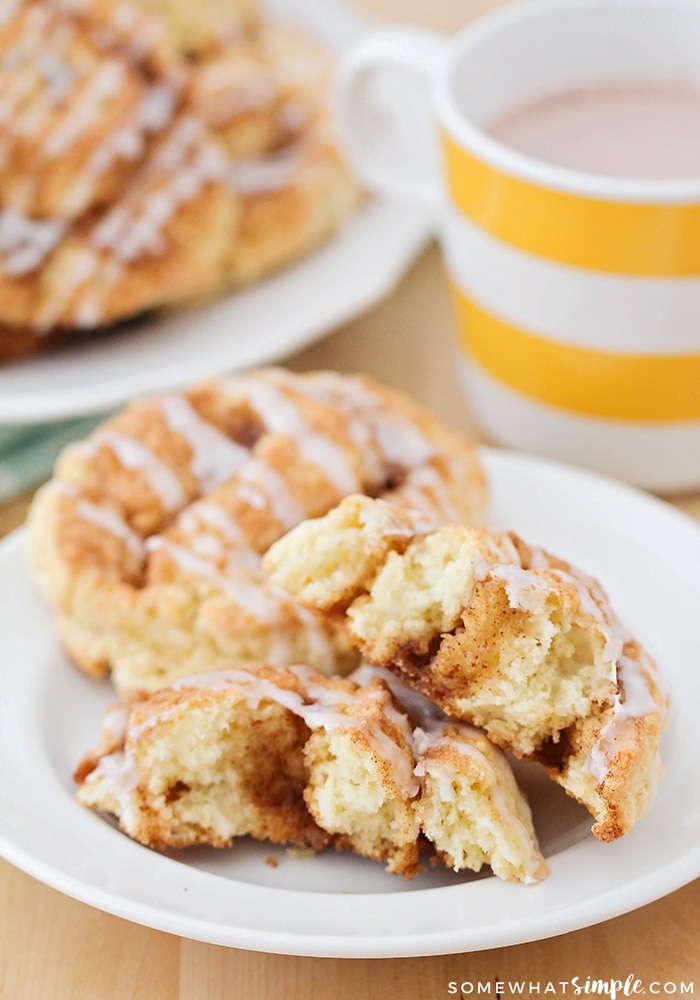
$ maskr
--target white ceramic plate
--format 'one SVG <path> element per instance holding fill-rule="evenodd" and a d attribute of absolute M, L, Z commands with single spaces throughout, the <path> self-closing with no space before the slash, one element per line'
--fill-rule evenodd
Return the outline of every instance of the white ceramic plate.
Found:
<path fill-rule="evenodd" d="M 51 352 L 0 367 L 0 424 L 38 423 L 102 412 L 114 408 L 136 395 L 178 387 L 224 371 L 240 370 L 283 358 L 313 342 L 370 307 L 391 291 L 426 243 L 431 230 L 426 214 L 387 200 L 371 200 L 331 241 L 298 263 L 261 282 L 208 304 L 138 321 L 109 332 L 80 339 Z M 305 23 L 337 51 L 354 42 L 371 23 L 338 0 L 266 0 L 264 7 L 295 22 Z"/>
<path fill-rule="evenodd" d="M 90 681 L 71 667 L 59 648 L 49 614 L 26 575 L 19 532 L 0 545 L 0 758 L 0 852 L 12 863 L 59 890 L 121 917 L 186 937 L 246 949 L 311 956 L 391 957 L 462 952 L 512 944 L 574 930 L 646 904 L 700 875 L 700 750 L 697 616 L 700 603 L 700 527 L 670 507 L 643 494 L 591 474 L 494 450 L 484 455 L 492 485 L 491 524 L 511 528 L 571 560 L 603 581 L 619 612 L 655 656 L 671 690 L 674 712 L 662 746 L 667 773 L 653 808 L 625 838 L 610 845 L 599 844 L 589 832 L 591 818 L 533 766 L 521 769 L 552 875 L 538 886 L 507 884 L 489 876 L 469 878 L 434 868 L 408 883 L 385 873 L 380 865 L 348 855 L 330 853 L 310 858 L 289 857 L 286 852 L 245 840 L 226 851 L 192 849 L 165 857 L 134 843 L 105 820 L 75 803 L 70 771 L 97 736 L 103 707 L 114 698 L 109 685 Z"/>

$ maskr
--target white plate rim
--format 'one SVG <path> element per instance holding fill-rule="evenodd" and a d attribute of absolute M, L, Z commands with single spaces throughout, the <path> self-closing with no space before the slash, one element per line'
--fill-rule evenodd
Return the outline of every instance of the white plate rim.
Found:
<path fill-rule="evenodd" d="M 346 895 L 278 889 L 223 879 L 156 854 L 129 841 L 92 813 L 66 807 L 66 815 L 53 815 L 45 831 L 33 832 L 34 843 L 29 846 L 27 816 L 19 815 L 29 805 L 29 816 L 44 806 L 31 798 L 40 794 L 40 785 L 26 786 L 25 802 L 8 799 L 7 786 L 0 789 L 0 854 L 17 867 L 63 893 L 125 919 L 188 938 L 245 949 L 284 954 L 323 957 L 402 957 L 466 952 L 526 942 L 579 929 L 645 905 L 700 876 L 700 804 L 692 802 L 681 816 L 668 815 L 669 802 L 658 803 L 627 837 L 612 845 L 600 845 L 591 837 L 550 858 L 551 876 L 534 888 L 508 884 L 489 878 L 465 884 L 411 892 Z M 555 463 L 492 449 L 483 449 L 487 470 L 499 496 L 537 482 L 545 500 L 538 501 L 546 518 L 549 505 L 567 495 L 584 510 L 599 504 L 608 512 L 609 527 L 601 526 L 601 545 L 632 522 L 653 532 L 643 542 L 651 557 L 680 559 L 679 581 L 700 597 L 700 584 L 691 572 L 700 564 L 700 525 L 661 501 L 606 478 Z M 10 673 L 7 656 L 1 656 L 0 673 L 0 747 L 11 717 L 29 739 L 42 739 L 31 701 L 41 680 L 42 664 L 28 664 L 20 678 Z M 700 764 L 700 737 L 684 717 L 684 700 L 674 705 L 675 725 L 695 739 L 682 748 L 687 769 Z M 74 833 L 81 846 L 83 871 L 72 872 L 56 838 L 56 831 Z M 16 569 L 24 538 L 22 529 L 0 543 L 0 567 Z M 680 851 L 657 841 L 660 829 L 687 826 L 686 846 Z M 45 750 L 31 746 L 28 755 L 14 753 L 15 767 L 22 761 L 51 770 Z M 673 774 L 673 795 L 687 803 L 688 796 L 679 785 L 688 776 Z M 157 902 L 147 899 L 138 883 L 144 880 L 158 893 Z M 13 764 L 13 747 L 4 746 L 3 757 Z M 100 852 L 109 869 L 99 867 Z M 43 788 L 51 791 L 51 773 Z"/>

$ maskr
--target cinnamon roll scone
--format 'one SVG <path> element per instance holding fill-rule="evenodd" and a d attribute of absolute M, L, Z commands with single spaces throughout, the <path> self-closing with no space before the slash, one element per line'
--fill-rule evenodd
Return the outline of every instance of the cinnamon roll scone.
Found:
<path fill-rule="evenodd" d="M 302 29 L 264 22 L 198 58 L 184 58 L 162 18 L 124 0 L 17 0 L 0 23 L 0 358 L 16 357 L 64 339 L 69 332 L 100 330 L 148 311 L 219 295 L 287 264 L 325 241 L 359 205 L 359 189 L 342 163 L 331 134 L 326 103 L 331 56 Z"/>
<path fill-rule="evenodd" d="M 83 670 L 96 677 L 109 672 L 120 694 L 154 690 L 180 677 L 242 663 L 306 663 L 326 673 L 346 672 L 358 659 L 340 627 L 308 611 L 267 579 L 260 562 L 270 545 L 302 520 L 323 515 L 347 495 L 358 491 L 384 496 L 392 507 L 411 507 L 426 526 L 451 520 L 478 521 L 483 513 L 485 482 L 478 458 L 472 446 L 411 400 L 369 379 L 324 372 L 296 375 L 277 368 L 200 384 L 186 391 L 141 399 L 101 426 L 85 441 L 67 448 L 57 462 L 54 478 L 37 494 L 29 514 L 29 560 L 33 575 L 50 602 L 64 647 Z"/>
<path fill-rule="evenodd" d="M 123 831 L 148 846 L 160 848 L 207 844 L 225 848 L 241 835 L 319 849 L 329 846 L 383 862 L 389 872 L 411 878 L 419 869 L 419 848 L 432 838 L 438 858 L 456 870 L 479 870 L 486 863 L 503 879 L 534 883 L 547 875 L 526 802 L 516 786 L 504 756 L 476 731 L 455 721 L 439 732 L 418 730 L 383 680 L 374 676 L 361 685 L 350 679 L 329 679 L 305 667 L 262 667 L 224 670 L 183 680 L 145 699 L 112 708 L 106 716 L 102 741 L 80 764 L 75 774 L 80 802 L 116 817 Z"/>
<path fill-rule="evenodd" d="M 226 282 L 234 288 L 257 280 L 313 250 L 328 239 L 358 207 L 362 198 L 338 151 L 328 101 L 332 79 L 332 59 L 324 46 L 307 32 L 286 21 L 259 20 L 254 30 L 193 63 L 189 106 L 223 143 L 230 161 L 229 179 L 240 201 L 241 216 L 226 262 Z"/>
<path fill-rule="evenodd" d="M 66 329 L 94 329 L 167 303 L 213 294 L 224 286 L 225 256 L 237 229 L 240 210 L 238 197 L 228 180 L 228 159 L 219 140 L 187 106 L 187 73 L 160 21 L 138 7 L 101 0 L 22 0 L 0 27 L 0 86 L 5 114 L 0 127 L 0 317 L 9 351 L 12 328 L 34 331 L 37 346 Z"/>
<path fill-rule="evenodd" d="M 410 514 L 368 497 L 349 497 L 323 518 L 301 524 L 273 546 L 264 560 L 273 580 L 309 608 L 325 614 L 328 621 L 343 622 L 351 641 L 368 661 L 390 669 L 453 716 L 483 728 L 492 741 L 520 757 L 540 761 L 554 779 L 589 809 L 595 819 L 593 833 L 605 842 L 625 834 L 645 810 L 655 792 L 661 769 L 658 751 L 668 700 L 653 662 L 622 625 L 598 583 L 574 567 L 509 533 L 452 525 L 428 531 Z"/>

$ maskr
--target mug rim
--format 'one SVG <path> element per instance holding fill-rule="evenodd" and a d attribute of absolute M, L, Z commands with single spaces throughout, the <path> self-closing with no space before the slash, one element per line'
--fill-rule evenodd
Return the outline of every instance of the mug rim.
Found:
<path fill-rule="evenodd" d="M 629 178 L 591 173 L 553 164 L 514 150 L 491 136 L 458 107 L 451 89 L 452 74 L 455 66 L 470 52 L 511 26 L 526 23 L 554 15 L 565 18 L 583 10 L 604 10 L 649 7 L 665 11 L 675 8 L 694 12 L 700 27 L 700 4 L 695 0 L 532 0 L 516 3 L 512 0 L 506 6 L 484 15 L 448 40 L 447 55 L 437 76 L 435 98 L 438 117 L 454 140 L 481 161 L 508 175 L 538 186 L 566 193 L 619 202 L 635 202 L 649 204 L 684 204 L 700 202 L 700 179 L 649 179 Z"/>

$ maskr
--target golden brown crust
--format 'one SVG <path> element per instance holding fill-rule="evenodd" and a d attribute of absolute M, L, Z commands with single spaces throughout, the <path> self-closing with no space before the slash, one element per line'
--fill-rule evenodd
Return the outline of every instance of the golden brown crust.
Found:
<path fill-rule="evenodd" d="M 615 698 L 596 717 L 580 720 L 561 736 L 561 747 L 548 745 L 542 748 L 539 756 L 551 777 L 564 787 L 568 793 L 588 807 L 596 819 L 592 832 L 600 841 L 609 842 L 627 833 L 637 817 L 641 816 L 655 793 L 664 772 L 657 752 L 668 709 L 668 696 L 661 684 L 654 664 L 636 640 L 627 638 L 623 645 L 621 657 L 622 669 L 618 671 Z"/>

